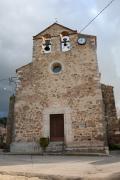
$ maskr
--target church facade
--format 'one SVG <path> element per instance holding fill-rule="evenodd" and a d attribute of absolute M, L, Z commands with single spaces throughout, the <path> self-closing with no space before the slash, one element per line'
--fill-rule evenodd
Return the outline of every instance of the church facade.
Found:
<path fill-rule="evenodd" d="M 50 26 L 35 36 L 33 38 L 33 51 L 32 62 L 24 66 L 17 69 L 17 74 L 19 81 L 16 91 L 16 94 L 14 108 L 14 124 L 11 147 L 11 152 L 16 152 L 37 153 L 41 152 L 41 149 L 38 142 L 39 142 L 40 137 L 49 137 L 50 142 L 47 151 L 50 152 L 62 151 L 66 152 L 106 152 L 107 144 L 107 140 L 103 97 L 101 88 L 100 77 L 98 66 L 96 50 L 97 45 L 96 40 L 96 36 L 81 34 L 76 31 L 63 26 L 57 23 L 55 23 Z"/>

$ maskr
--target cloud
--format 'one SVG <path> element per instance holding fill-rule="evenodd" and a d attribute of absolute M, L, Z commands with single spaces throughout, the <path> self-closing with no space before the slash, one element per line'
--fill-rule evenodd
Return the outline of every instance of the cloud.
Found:
<path fill-rule="evenodd" d="M 120 17 L 119 19 L 120 13 L 120 1 L 115 0 L 111 5 L 110 5 L 108 9 L 106 9 L 102 15 L 102 16 L 99 17 L 99 19 L 102 19 L 101 23 L 99 22 L 98 36 L 99 38 L 99 44 L 98 49 L 99 47 L 98 53 L 100 69 L 102 73 L 102 81 L 103 81 L 114 86 L 115 95 L 116 99 L 116 105 L 120 107 L 120 64 L 119 57 L 120 59 L 120 38 L 119 40 L 120 34 Z M 104 0 L 97 2 L 97 8 L 99 9 L 103 7 Z M 105 2 L 108 3 L 109 1 Z M 101 36 L 101 40 L 100 38 Z"/>
<path fill-rule="evenodd" d="M 19 0 L 5 0 L 0 2 L 0 79 L 15 75 L 15 69 L 27 63 L 31 62 L 32 58 L 32 36 L 38 33 L 51 24 L 55 21 L 55 18 L 58 18 L 58 22 L 64 25 L 74 29 L 80 30 L 99 12 L 105 7 L 110 0 L 103 0 L 99 1 L 93 0 L 86 1 L 82 0 L 81 1 L 77 0 L 74 1 L 70 0 L 49 0 L 45 1 L 41 0 Z M 120 105 L 120 70 L 119 72 L 120 63 L 119 59 L 120 55 L 120 47 L 119 43 L 120 31 L 120 1 L 116 0 L 112 5 L 101 14 L 84 32 L 84 33 L 97 35 L 98 49 L 98 59 L 100 71 L 102 74 L 102 82 L 114 85 L 115 89 L 116 103 Z M 10 87 L 7 81 L 3 82 L 0 81 L 0 111 L 7 112 L 8 108 L 8 98 L 12 92 Z M 3 91 L 3 87 L 7 87 L 7 91 Z"/>

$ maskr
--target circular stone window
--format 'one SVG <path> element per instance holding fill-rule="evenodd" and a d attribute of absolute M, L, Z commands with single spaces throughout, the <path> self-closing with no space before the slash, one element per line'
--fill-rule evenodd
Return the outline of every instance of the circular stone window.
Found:
<path fill-rule="evenodd" d="M 56 62 L 52 64 L 51 69 L 53 73 L 57 74 L 61 72 L 62 70 L 62 65 L 58 62 Z"/>

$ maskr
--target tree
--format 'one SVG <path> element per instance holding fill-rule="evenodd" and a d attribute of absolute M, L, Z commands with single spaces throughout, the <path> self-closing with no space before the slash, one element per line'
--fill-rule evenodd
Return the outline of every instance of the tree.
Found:
<path fill-rule="evenodd" d="M 5 127 L 6 127 L 7 121 L 7 117 L 1 117 L 0 120 L 0 124 L 4 126 Z"/>

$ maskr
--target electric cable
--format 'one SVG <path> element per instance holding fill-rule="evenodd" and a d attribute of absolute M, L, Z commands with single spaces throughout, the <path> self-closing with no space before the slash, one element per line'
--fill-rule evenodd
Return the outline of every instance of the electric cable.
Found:
<path fill-rule="evenodd" d="M 86 29 L 99 15 L 112 4 L 115 0 L 113 0 L 109 2 L 97 15 L 84 26 L 80 31 L 80 33 Z"/>

